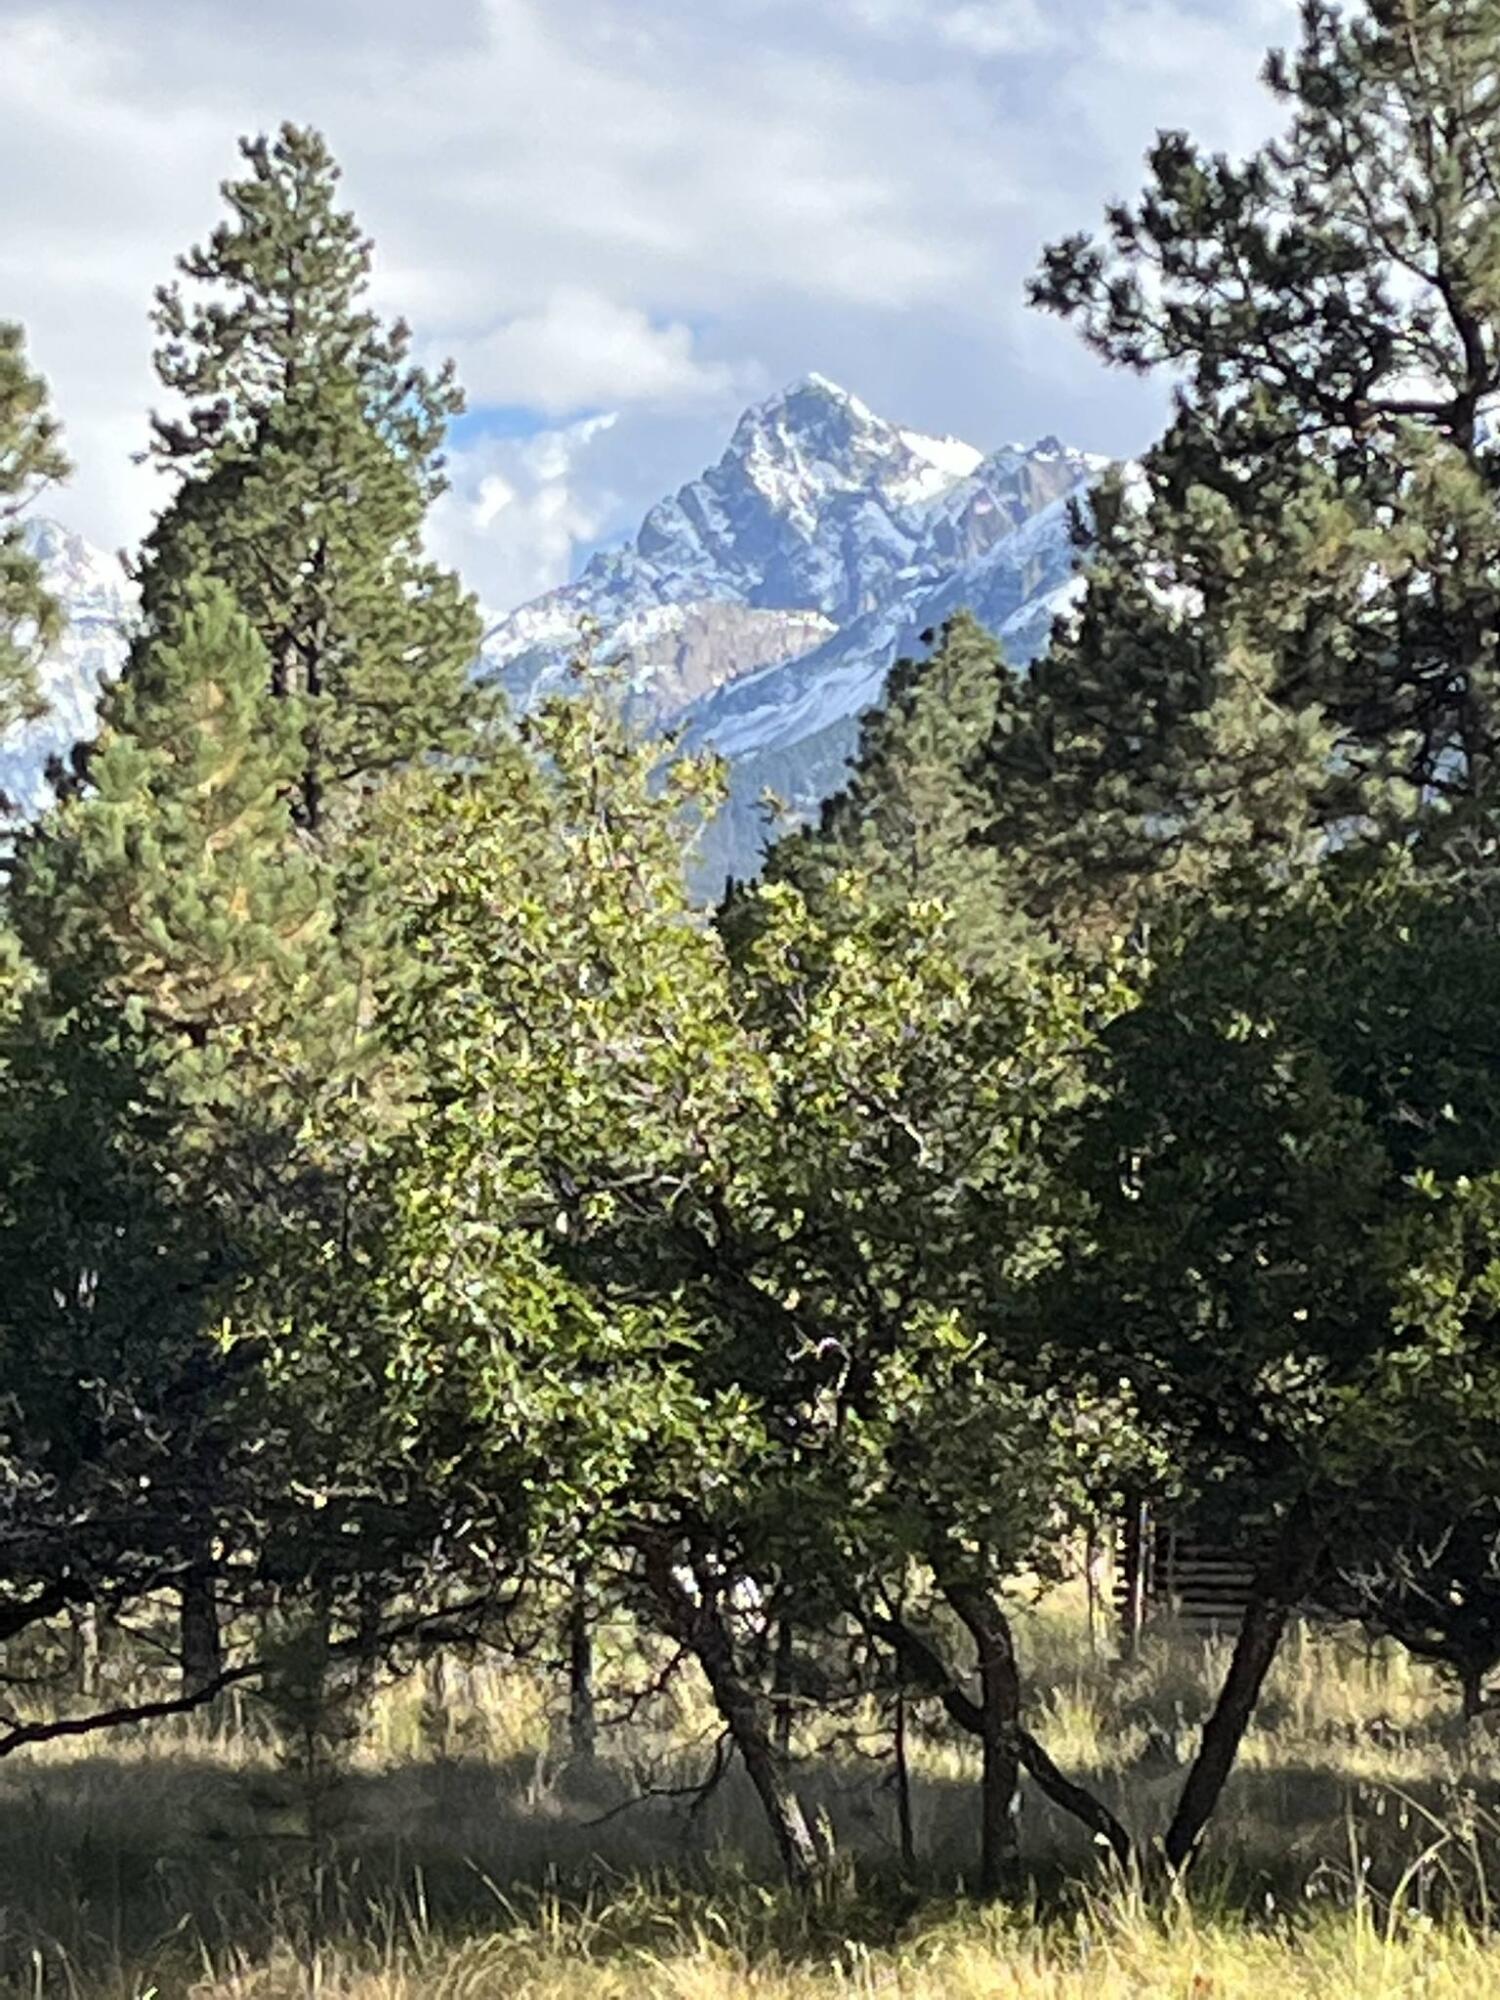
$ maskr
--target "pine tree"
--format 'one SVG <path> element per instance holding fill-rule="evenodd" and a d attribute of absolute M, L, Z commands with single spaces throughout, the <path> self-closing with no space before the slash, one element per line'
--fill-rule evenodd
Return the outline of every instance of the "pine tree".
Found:
<path fill-rule="evenodd" d="M 288 1426 L 268 1421 L 254 1349 L 225 1336 L 250 1324 L 267 1242 L 324 1199 L 318 1157 L 305 1138 L 315 1086 L 340 1035 L 343 986 L 333 959 L 325 873 L 291 835 L 288 795 L 303 752 L 295 705 L 272 700 L 265 649 L 220 583 L 187 586 L 172 632 L 140 641 L 128 676 L 108 695 L 88 792 L 68 796 L 19 842 L 10 901 L 23 961 L 4 1028 L 0 1115 L 7 1139 L 0 1197 L 0 1393 L 28 1459 L 11 1516 L 11 1589 L 26 1596 L 63 1588 L 85 1603 L 195 1579 L 202 1598 L 211 1586 L 218 1523 L 233 1514 L 241 1535 L 286 1484 L 285 1460 L 266 1449 Z"/>
<path fill-rule="evenodd" d="M 273 1028 L 289 1007 L 301 1008 L 300 983 L 327 942 L 327 911 L 317 869 L 292 834 L 288 798 L 302 758 L 298 706 L 271 699 L 266 650 L 222 584 L 208 583 L 184 591 L 180 621 L 168 639 L 149 633 L 136 647 L 130 670 L 105 696 L 86 796 L 70 799 L 24 843 L 12 907 L 29 963 L 43 972 L 60 1008 L 106 1003 L 123 1008 L 170 1040 L 175 1058 L 207 1059 Z"/>
<path fill-rule="evenodd" d="M 1324 0 L 1308 0 L 1297 57 L 1272 56 L 1266 78 L 1291 111 L 1286 136 L 1241 163 L 1204 155 L 1180 132 L 1158 138 L 1143 200 L 1111 209 L 1104 242 L 1077 235 L 1049 250 L 1033 300 L 1073 322 L 1109 364 L 1178 377 L 1176 417 L 1138 472 L 1106 484 L 1083 531 L 1090 552 L 1082 608 L 998 724 L 989 762 L 996 839 L 1029 853 L 1041 896 L 1146 878 L 1199 879 L 1252 850 L 1285 867 L 1335 841 L 1423 832 L 1449 854 L 1480 841 L 1500 788 L 1500 462 L 1489 448 L 1490 410 L 1500 386 L 1500 251 L 1493 168 L 1500 141 L 1500 13 L 1490 0 L 1379 0 L 1349 19 Z"/>
<path fill-rule="evenodd" d="M 974 760 L 990 736 L 1009 675 L 998 642 L 968 613 L 948 619 L 939 635 L 925 634 L 931 649 L 926 658 L 898 660 L 888 679 L 881 705 L 865 713 L 847 785 L 824 803 L 816 826 L 793 832 L 770 849 L 763 877 L 766 884 L 790 883 L 826 918 L 833 919 L 842 903 L 830 890 L 840 876 L 850 872 L 864 879 L 872 907 L 887 908 L 920 899 L 941 898 L 952 907 L 970 964 L 989 957 L 1017 940 L 1019 922 L 1002 855 L 974 841 L 986 821 L 985 798 L 973 775 Z M 754 897 L 732 894 L 726 916 L 731 933 L 755 921 L 764 908 Z"/>
<path fill-rule="evenodd" d="M 146 618 L 159 631 L 174 617 L 190 578 L 213 575 L 226 583 L 267 649 L 271 690 L 299 703 L 304 751 L 295 786 L 299 825 L 319 835 L 350 790 L 426 754 L 464 747 L 475 709 L 469 674 L 481 638 L 477 611 L 453 575 L 426 560 L 420 540 L 426 509 L 444 487 L 441 449 L 448 421 L 463 405 L 450 366 L 431 376 L 410 360 L 411 336 L 402 321 L 384 328 L 366 305 L 372 247 L 337 201 L 339 171 L 318 133 L 288 125 L 276 137 L 243 142 L 248 173 L 223 189 L 232 216 L 179 262 L 184 280 L 158 292 L 156 371 L 185 413 L 155 417 L 151 456 L 181 481 L 143 550 L 141 578 Z"/>
<path fill-rule="evenodd" d="M 35 673 L 39 652 L 59 634 L 61 611 L 43 587 L 37 565 L 22 540 L 22 515 L 46 485 L 66 477 L 70 467 L 59 441 L 58 425 L 49 413 L 46 385 L 27 365 L 22 330 L 12 323 L 0 322 L 0 730 L 42 712 Z"/>

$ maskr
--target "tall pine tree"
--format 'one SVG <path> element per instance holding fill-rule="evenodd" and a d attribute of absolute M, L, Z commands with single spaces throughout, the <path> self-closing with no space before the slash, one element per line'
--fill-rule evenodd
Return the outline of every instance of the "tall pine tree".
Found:
<path fill-rule="evenodd" d="M 35 669 L 41 649 L 58 635 L 61 611 L 43 586 L 37 565 L 24 544 L 22 516 L 44 487 L 67 476 L 69 468 L 55 420 L 49 412 L 46 385 L 28 366 L 21 327 L 0 321 L 0 730 L 42 712 Z"/>
<path fill-rule="evenodd" d="M 144 609 L 156 630 L 171 622 L 189 578 L 213 575 L 227 584 L 267 650 L 271 690 L 300 704 L 303 751 L 295 788 L 300 826 L 322 837 L 353 790 L 412 759 L 465 746 L 475 704 L 469 674 L 481 638 L 477 610 L 454 576 L 426 559 L 421 540 L 425 511 L 444 486 L 442 449 L 447 423 L 463 404 L 450 367 L 432 376 L 413 362 L 406 324 L 382 325 L 366 304 L 372 248 L 338 200 L 339 170 L 318 133 L 288 125 L 275 138 L 244 141 L 246 176 L 223 187 L 231 216 L 179 263 L 183 280 L 157 294 L 157 374 L 182 407 L 155 419 L 151 455 L 180 482 L 144 547 L 141 570 Z"/>
<path fill-rule="evenodd" d="M 1448 854 L 1491 845 L 1485 826 L 1500 793 L 1500 462 L 1490 447 L 1490 416 L 1500 384 L 1500 243 L 1495 192 L 1500 146 L 1500 13 L 1490 0 L 1379 0 L 1348 18 L 1325 0 L 1307 0 L 1298 55 L 1271 57 L 1266 77 L 1291 114 L 1286 136 L 1240 163 L 1202 153 L 1183 133 L 1163 133 L 1150 155 L 1151 183 L 1140 203 L 1112 208 L 1103 240 L 1077 236 L 1050 249 L 1033 298 L 1074 323 L 1109 364 L 1177 376 L 1176 417 L 1137 473 L 1109 482 L 1093 506 L 1083 604 L 998 723 L 989 758 L 997 840 L 1028 852 L 1042 898 L 1069 884 L 1086 896 L 1154 878 L 1198 879 L 1252 850 L 1281 866 L 1351 837 L 1425 835 Z"/>
<path fill-rule="evenodd" d="M 300 984 L 312 959 L 327 959 L 327 915 L 319 870 L 293 835 L 288 802 L 303 754 L 298 706 L 271 699 L 266 649 L 223 585 L 211 582 L 184 590 L 180 616 L 167 636 L 149 632 L 137 645 L 130 671 L 105 695 L 86 796 L 69 799 L 25 841 L 12 902 L 29 963 L 42 972 L 60 1009 L 106 1001 L 126 1009 L 169 1040 L 174 1063 L 193 1061 L 272 1030 L 289 1004 L 301 1010 Z"/>
<path fill-rule="evenodd" d="M 1020 926 L 1003 856 L 975 843 L 986 818 L 984 794 L 973 776 L 975 757 L 989 739 L 1010 674 L 997 641 L 967 612 L 947 620 L 940 634 L 926 634 L 931 650 L 921 659 L 903 658 L 891 669 L 881 705 L 865 713 L 847 784 L 824 803 L 817 825 L 792 832 L 770 849 L 762 880 L 795 886 L 826 921 L 836 922 L 848 902 L 829 890 L 846 873 L 861 877 L 869 904 L 881 909 L 941 897 L 953 909 L 969 964 L 987 960 L 1017 940 Z M 731 934 L 758 921 L 765 907 L 755 896 L 733 893 L 725 916 Z"/>
<path fill-rule="evenodd" d="M 68 796 L 19 843 L 10 898 L 25 980 L 5 1023 L 0 1110 L 8 1139 L 0 1205 L 0 1392 L 26 1460 L 13 1489 L 10 1591 L 27 1602 L 121 1600 L 177 1580 L 188 1593 L 186 1680 L 200 1684 L 214 1675 L 212 1571 L 223 1559 L 262 1560 L 246 1536 L 288 1482 L 268 1445 L 288 1429 L 266 1418 L 262 1375 L 233 1336 L 250 1317 L 267 1239 L 285 1233 L 309 1207 L 333 1206 L 307 1133 L 310 1103 L 344 1037 L 344 985 L 334 960 L 327 874 L 292 835 L 288 800 L 303 752 L 296 706 L 271 698 L 266 650 L 221 583 L 187 584 L 171 630 L 139 641 L 129 675 L 107 696 L 88 791 Z"/>

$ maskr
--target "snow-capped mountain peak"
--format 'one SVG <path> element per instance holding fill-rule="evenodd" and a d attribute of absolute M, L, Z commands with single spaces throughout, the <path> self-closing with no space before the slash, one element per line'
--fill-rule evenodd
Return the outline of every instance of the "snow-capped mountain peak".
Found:
<path fill-rule="evenodd" d="M 564 682 L 585 621 L 600 631 L 602 656 L 621 662 L 633 712 L 644 728 L 676 727 L 731 758 L 731 805 L 711 836 L 700 880 L 753 871 L 766 830 L 756 802 L 768 787 L 804 814 L 841 781 L 860 713 L 878 700 L 889 666 L 953 611 L 967 606 L 998 632 L 1017 665 L 1033 657 L 1073 591 L 1069 506 L 1108 463 L 1048 437 L 991 452 L 891 423 L 824 375 L 811 374 L 744 412 L 718 462 L 649 509 L 631 541 L 596 554 L 576 580 L 498 618 L 486 639 L 480 668 L 524 707 Z M 42 803 L 45 759 L 91 731 L 96 689 L 122 658 L 134 598 L 121 566 L 54 524 L 36 523 L 30 537 L 49 581 L 72 615 L 70 636 L 46 670 L 55 716 L 0 743 L 0 784 L 30 808 Z"/>
<path fill-rule="evenodd" d="M 748 412 L 742 417 L 720 471 L 735 461 L 768 502 L 791 519 L 812 523 L 835 496 L 846 493 L 868 496 L 898 510 L 918 507 L 973 471 L 984 455 L 959 439 L 931 438 L 884 421 L 857 397 L 822 375 L 810 374 Z"/>
<path fill-rule="evenodd" d="M 1049 437 L 985 454 L 958 438 L 934 438 L 888 421 L 825 376 L 810 375 L 744 412 L 719 463 L 649 510 L 632 544 L 595 557 L 578 580 L 499 622 L 486 645 L 487 666 L 523 705 L 560 682 L 584 617 L 601 628 L 604 653 L 624 662 L 637 714 L 651 726 L 676 725 L 730 757 L 734 770 L 730 812 L 712 836 L 705 874 L 752 869 L 765 830 L 753 803 L 767 785 L 804 812 L 839 781 L 861 711 L 876 701 L 893 659 L 950 612 L 966 604 L 995 627 L 1018 663 L 1031 658 L 1069 598 L 1074 555 L 1067 509 L 1108 463 Z"/>

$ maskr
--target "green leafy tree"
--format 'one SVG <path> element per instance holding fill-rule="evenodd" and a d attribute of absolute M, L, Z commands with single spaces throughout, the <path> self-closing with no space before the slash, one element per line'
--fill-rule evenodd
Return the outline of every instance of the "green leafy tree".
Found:
<path fill-rule="evenodd" d="M 35 671 L 39 653 L 58 636 L 62 619 L 59 608 L 43 588 L 38 569 L 23 540 L 23 515 L 47 485 L 65 478 L 70 468 L 60 443 L 58 425 L 49 412 L 46 385 L 28 366 L 22 330 L 12 323 L 0 322 L 0 730 L 42 712 Z"/>
<path fill-rule="evenodd" d="M 553 704 L 482 771 L 415 778 L 385 802 L 405 833 L 394 883 L 422 972 L 399 1002 L 399 1039 L 428 1083 L 410 1127 L 394 1256 L 375 1339 L 388 1347 L 399 1449 L 462 1493 L 493 1542 L 571 1577 L 579 1560 L 624 1565 L 643 1614 L 698 1660 L 763 1803 L 789 1877 L 805 1883 L 823 1862 L 774 1736 L 763 1619 L 745 1614 L 744 1595 L 865 1622 L 983 1742 L 986 1768 L 982 1880 L 992 1888 L 1015 1880 L 1013 1804 L 1021 1758 L 1097 1827 L 1114 1823 L 1066 1782 L 1020 1725 L 1020 1685 L 1000 1586 L 1056 1537 L 1086 1473 L 1111 1486 L 1102 1412 L 1082 1419 L 1047 1374 L 1022 1292 L 1058 1254 L 1068 1198 L 1036 1135 L 1074 1103 L 1090 1000 L 1047 975 L 976 995 L 940 911 L 870 907 L 853 877 L 820 914 L 785 883 L 770 889 L 740 970 L 686 899 L 680 866 L 683 822 L 712 806 L 713 773 L 635 743 L 609 710 L 589 701 Z M 926 1600 L 964 1621 L 986 1679 L 982 1703 L 965 1694 L 966 1667 L 918 1629 L 911 1585 L 920 1573 Z M 893 1592 L 912 1616 L 892 1623 Z"/>
<path fill-rule="evenodd" d="M 1310 1595 L 1321 1569 L 1356 1569 L 1393 1553 L 1392 1514 L 1425 1496 L 1457 1521 L 1495 1489 L 1498 1392 L 1493 1312 L 1494 1192 L 1500 1112 L 1491 1060 L 1496 969 L 1492 919 L 1466 892 L 1437 887 L 1405 862 L 1370 868 L 1350 858 L 1226 913 L 1194 910 L 1157 940 L 1157 959 L 1139 1003 L 1105 1037 L 1103 1087 L 1087 1115 L 1094 1134 L 1081 1155 L 1096 1204 L 1095 1249 L 1072 1263 L 1051 1314 L 1057 1339 L 1072 1325 L 1080 1343 L 1069 1368 L 1128 1383 L 1173 1472 L 1165 1490 L 1212 1531 L 1251 1538 L 1262 1564 L 1228 1672 L 1166 1839 L 1167 1858 L 1179 1867 L 1193 1854 L 1221 1792 L 1290 1613 Z"/>
<path fill-rule="evenodd" d="M 372 248 L 337 201 L 338 169 L 318 133 L 288 125 L 275 138 L 244 141 L 245 177 L 224 186 L 231 217 L 181 260 L 182 280 L 157 294 L 157 374 L 182 408 L 155 418 L 151 457 L 179 483 L 142 551 L 141 582 L 147 619 L 159 628 L 172 619 L 192 578 L 212 575 L 227 584 L 266 648 L 272 692 L 297 702 L 304 746 L 295 794 L 298 824 L 316 835 L 362 785 L 415 759 L 467 746 L 475 702 L 469 676 L 481 636 L 477 611 L 454 577 L 425 558 L 421 538 L 426 509 L 443 488 L 442 446 L 447 424 L 463 403 L 449 366 L 432 376 L 412 362 L 405 323 L 383 327 L 366 303 Z"/>
<path fill-rule="evenodd" d="M 394 1039 L 425 1081 L 398 1164 L 397 1221 L 378 1321 L 364 1321 L 389 1357 L 391 1445 L 467 1501 L 473 1537 L 572 1579 L 580 1562 L 626 1561 L 641 1605 L 699 1661 L 759 1794 L 789 1876 L 805 1881 L 819 1866 L 814 1839 L 770 1740 L 764 1703 L 744 1678 L 730 1632 L 724 1572 L 710 1530 L 718 1494 L 729 1491 L 764 1444 L 754 1404 L 724 1367 L 707 1362 L 702 1304 L 661 1274 L 713 1226 L 745 1102 L 760 1088 L 757 1058 L 737 1027 L 721 943 L 687 899 L 681 863 L 683 824 L 715 803 L 717 773 L 637 742 L 606 702 L 553 702 L 474 771 L 416 774 L 382 803 L 401 835 L 392 883 L 421 972 L 395 999 Z"/>
<path fill-rule="evenodd" d="M 1138 469 L 1105 482 L 1083 534 L 1088 556 L 1082 605 L 999 721 L 989 756 L 996 838 L 1028 854 L 1038 899 L 1133 900 L 1141 884 L 1213 879 L 1226 861 L 1253 849 L 1283 868 L 1358 835 L 1421 837 L 1448 854 L 1489 853 L 1496 778 L 1500 464 L 1488 445 L 1500 377 L 1500 246 L 1495 227 L 1494 164 L 1500 145 L 1500 18 L 1487 0 L 1382 0 L 1347 16 L 1324 0 L 1308 0 L 1299 52 L 1270 58 L 1266 77 L 1290 113 L 1285 136 L 1238 164 L 1170 131 L 1156 141 L 1144 198 L 1111 209 L 1103 239 L 1074 236 L 1049 250 L 1033 299 L 1072 322 L 1109 364 L 1177 379 L 1176 417 Z"/>
<path fill-rule="evenodd" d="M 1023 1675 L 1010 1614 L 1020 1576 L 1052 1572 L 1071 1527 L 1118 1491 L 1136 1443 L 1129 1407 L 1061 1374 L 1037 1300 L 1090 1219 L 1068 1167 L 1067 1139 L 1088 1086 L 1086 1058 L 1102 1023 L 1129 998 L 1112 972 L 1077 976 L 1016 951 L 1001 966 L 973 970 L 964 914 L 936 902 L 882 906 L 852 874 L 829 886 L 817 911 L 787 883 L 764 887 L 761 925 L 738 973 L 742 1008 L 767 1057 L 774 1093 L 740 1144 L 711 1272 L 724 1337 L 779 1446 L 757 1487 L 743 1490 L 733 1537 L 761 1563 L 788 1576 L 810 1604 L 852 1619 L 892 1651 L 900 1671 L 982 1745 L 980 1886 L 1013 1891 L 1019 1879 L 1017 1791 L 1021 1767 L 1123 1856 L 1128 1837 L 1101 1804 L 1064 1779 L 1023 1721 Z M 753 1291 L 731 1282 L 752 1272 Z"/>

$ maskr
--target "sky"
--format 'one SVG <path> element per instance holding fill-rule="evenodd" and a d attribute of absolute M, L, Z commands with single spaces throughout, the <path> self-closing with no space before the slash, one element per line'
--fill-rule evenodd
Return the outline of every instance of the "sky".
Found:
<path fill-rule="evenodd" d="M 426 357 L 454 356 L 469 393 L 432 539 L 497 613 L 569 578 L 590 549 L 631 529 L 650 503 L 716 459 L 744 405 L 815 369 L 901 423 L 989 447 L 1053 433 L 1080 447 L 1124 455 L 1147 443 L 1161 411 L 1162 388 L 1103 370 L 1062 323 L 1027 309 L 1024 286 L 1045 241 L 1096 225 L 1105 203 L 1141 186 L 1143 153 L 1160 126 L 1185 127 L 1205 144 L 1243 152 L 1277 129 L 1278 112 L 1257 81 L 1263 50 L 1293 36 L 1293 0 L 0 0 L 0 317 L 21 319 L 64 422 L 77 473 L 48 509 L 104 547 L 129 547 L 161 501 L 159 475 L 136 462 L 153 400 L 149 302 L 178 255 L 219 219 L 218 184 L 236 171 L 236 137 L 292 120 L 322 128 L 345 170 L 345 195 L 376 244 L 375 303 L 410 320 Z"/>

